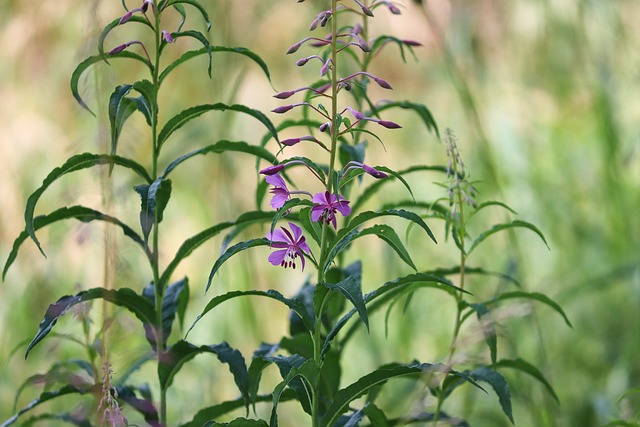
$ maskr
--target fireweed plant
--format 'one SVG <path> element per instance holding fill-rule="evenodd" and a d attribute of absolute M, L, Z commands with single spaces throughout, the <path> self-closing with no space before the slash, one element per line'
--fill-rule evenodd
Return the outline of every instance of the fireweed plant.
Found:
<path fill-rule="evenodd" d="M 60 317 L 71 310 L 82 323 L 88 359 L 56 363 L 44 377 L 58 378 L 62 369 L 74 373 L 56 390 L 53 385 L 1 426 L 10 426 L 25 412 L 60 396 L 74 394 L 96 395 L 95 412 L 42 413 L 29 419 L 31 423 L 53 419 L 76 425 L 126 426 L 125 408 L 151 426 L 277 426 L 281 402 L 296 401 L 310 418 L 306 426 L 387 426 L 417 423 L 467 425 L 465 420 L 444 411 L 446 400 L 464 383 L 484 392 L 487 384 L 495 391 L 504 414 L 513 422 L 510 393 L 502 370 L 517 370 L 536 378 L 556 400 L 556 394 L 539 369 L 523 359 L 498 359 L 498 325 L 505 318 L 503 302 L 514 299 L 532 300 L 549 306 L 569 322 L 561 308 L 544 294 L 524 292 L 512 276 L 469 265 L 468 259 L 489 236 L 507 229 L 528 228 L 544 239 L 543 233 L 530 223 L 519 220 L 497 224 L 474 237 L 467 227 L 478 212 L 490 207 L 512 210 L 499 201 L 478 202 L 476 189 L 461 158 L 454 134 L 448 129 L 442 138 L 448 160 L 448 166 L 413 166 L 401 171 L 365 163 L 366 137 L 383 143 L 376 130 L 401 128 L 400 124 L 383 118 L 389 109 L 412 110 L 440 140 L 435 121 L 426 106 L 407 101 L 373 102 L 369 89 L 372 85 L 391 91 L 391 84 L 368 70 L 382 49 L 396 45 L 403 57 L 420 43 L 387 35 L 370 36 L 370 24 L 375 13 L 401 14 L 398 4 L 390 1 L 326 1 L 310 25 L 310 31 L 322 34 L 305 38 L 288 49 L 289 56 L 308 48 L 316 51 L 295 61 L 298 66 L 317 66 L 320 80 L 274 95 L 280 101 L 299 96 L 299 101 L 275 107 L 274 114 L 300 112 L 301 118 L 285 120 L 276 128 L 264 113 L 243 105 L 203 104 L 188 108 L 161 121 L 159 97 L 166 76 L 194 57 L 208 56 L 210 75 L 213 53 L 230 52 L 249 57 L 271 78 L 263 59 L 247 49 L 212 46 L 202 31 L 183 29 L 188 10 L 196 10 L 210 28 L 206 10 L 195 0 L 144 0 L 138 8 L 128 9 L 105 28 L 99 40 L 98 53 L 82 62 L 72 75 L 72 95 L 88 110 L 77 89 L 81 74 L 99 61 L 126 60 L 148 70 L 149 78 L 116 87 L 109 100 L 111 153 L 75 155 L 50 173 L 26 203 L 26 228 L 17 238 L 4 269 L 5 276 L 23 242 L 31 238 L 43 252 L 35 231 L 60 220 L 103 221 L 120 228 L 144 253 L 150 268 L 150 285 L 118 289 L 94 288 L 61 298 L 49 307 L 36 335 L 27 347 L 27 355 L 49 334 Z M 256 156 L 259 181 L 256 191 L 257 210 L 212 226 L 185 240 L 163 269 L 158 255 L 162 240 L 159 226 L 172 195 L 171 172 L 193 157 L 203 154 L 233 152 Z M 369 328 L 369 315 L 387 309 L 386 320 L 397 303 L 408 307 L 414 293 L 422 288 L 447 292 L 456 302 L 451 344 L 439 362 L 394 362 L 383 365 L 345 387 L 341 382 L 342 357 L 350 340 L 361 327 Z M 176 318 L 182 325 L 189 300 L 189 279 L 172 277 L 179 264 L 199 246 L 224 232 L 223 252 L 212 265 L 206 287 L 207 292 L 223 263 L 248 248 L 263 247 L 265 265 L 296 270 L 303 279 L 298 294 L 288 298 L 278 290 L 236 290 L 212 297 L 183 338 L 170 340 Z M 289 309 L 289 334 L 275 343 L 263 343 L 254 353 L 248 366 L 243 354 L 227 343 L 195 344 L 187 340 L 189 332 L 206 315 L 226 301 L 245 296 L 257 296 L 279 301 Z M 140 223 L 134 228 L 117 218 L 83 206 L 64 207 L 46 215 L 34 216 L 37 201 L 49 186 L 65 174 L 104 164 L 115 174 L 122 168 L 131 170 L 142 183 L 132 188 L 141 199 Z M 167 392 L 183 365 L 202 352 L 213 354 L 228 368 L 239 391 L 239 398 L 205 407 L 182 424 L 167 421 L 168 405 Z M 258 144 L 224 140 L 196 149 L 170 161 L 162 157 L 162 148 L 178 129 L 206 112 L 230 110 L 243 113 L 261 122 L 268 131 Z M 128 310 L 140 323 L 151 350 L 132 361 L 127 373 L 117 377 L 108 361 L 108 348 L 93 345 L 107 331 L 91 332 L 85 302 L 100 298 Z M 356 239 L 377 236 L 414 272 L 382 284 L 367 285 L 375 289 L 363 295 L 363 261 L 344 262 Z M 399 218 L 422 235 L 421 251 L 437 251 L 436 239 L 425 220 L 444 223 L 445 244 L 453 242 L 460 258 L 457 265 L 420 271 L 394 227 L 374 221 L 389 217 Z M 135 112 L 140 112 L 149 126 L 152 155 L 148 166 L 117 154 L 118 140 L 126 120 Z M 414 381 L 414 390 L 433 396 L 430 404 L 415 400 L 416 409 L 404 414 L 385 407 L 383 388 L 389 380 L 401 377 Z M 417 172 L 439 173 L 446 196 L 431 201 L 415 200 L 405 175 Z M 460 355 L 462 325 L 476 317 L 478 336 L 487 344 L 488 357 L 470 358 Z M 131 41 L 105 50 L 106 38 L 112 31 L 134 23 L 148 29 L 149 39 Z M 411 197 L 366 211 L 363 206 L 391 182 L 399 182 Z M 513 291 L 496 292 L 489 300 L 476 297 L 466 279 L 471 275 L 515 286 Z M 164 66 L 161 59 L 178 38 L 192 39 L 202 45 Z M 157 386 L 130 384 L 131 374 L 147 362 L 157 365 Z M 283 379 L 273 390 L 261 394 L 260 382 L 265 369 L 274 365 Z M 231 243 L 256 222 L 267 225 L 264 237 Z M 286 156 L 290 146 L 311 144 L 318 157 Z M 260 401 L 272 404 L 269 420 L 248 418 Z M 302 168 L 310 177 L 301 190 L 290 177 L 292 168 Z M 164 28 L 165 14 L 176 14 L 183 19 L 177 28 Z M 298 136 L 280 140 L 277 133 L 296 130 Z M 222 423 L 244 407 L 246 416 Z M 269 192 L 271 210 L 260 209 Z M 278 147 L 276 154 L 266 148 L 273 139 Z"/>

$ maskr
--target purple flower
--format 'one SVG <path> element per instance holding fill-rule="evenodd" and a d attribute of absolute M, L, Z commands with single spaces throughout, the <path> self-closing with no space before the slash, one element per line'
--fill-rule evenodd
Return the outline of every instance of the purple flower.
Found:
<path fill-rule="evenodd" d="M 273 232 L 268 232 L 266 237 L 271 243 L 271 247 L 278 249 L 269 255 L 268 260 L 272 265 L 277 266 L 279 265 L 285 268 L 291 267 L 295 269 L 295 264 L 296 258 L 300 257 L 303 272 L 304 271 L 305 263 L 305 255 L 309 255 L 310 249 L 306 242 L 305 238 L 302 234 L 302 229 L 293 223 L 289 223 L 292 232 L 283 227 Z"/>
<path fill-rule="evenodd" d="M 271 207 L 275 209 L 281 208 L 290 197 L 290 193 L 284 180 L 279 174 L 275 174 L 266 177 L 265 179 L 268 184 L 274 185 L 270 192 L 273 196 L 270 202 Z"/>
<path fill-rule="evenodd" d="M 313 222 L 324 222 L 327 224 L 331 223 L 336 230 L 337 228 L 336 218 L 335 214 L 337 210 L 339 212 L 344 216 L 348 216 L 351 212 L 351 208 L 348 206 L 350 202 L 344 199 L 342 196 L 329 193 L 327 190 L 323 193 L 316 193 L 311 201 L 317 204 L 312 207 L 311 213 Z"/>

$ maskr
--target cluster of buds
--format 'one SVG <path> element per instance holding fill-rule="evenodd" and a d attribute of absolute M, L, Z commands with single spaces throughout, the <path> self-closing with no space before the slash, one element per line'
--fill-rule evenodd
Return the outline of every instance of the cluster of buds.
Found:
<path fill-rule="evenodd" d="M 118 25 L 123 25 L 130 21 L 135 14 L 140 13 L 151 27 L 152 29 L 154 26 L 154 22 L 146 15 L 150 7 L 154 15 L 158 12 L 152 0 L 143 0 L 142 4 L 140 7 L 129 10 L 122 16 L 118 22 Z M 151 59 L 147 50 L 143 43 L 138 40 L 133 40 L 116 46 L 107 52 L 108 55 L 115 55 L 125 50 L 132 45 L 140 45 L 142 48 L 148 61 L 151 65 Z M 174 38 L 173 34 L 163 29 L 161 32 L 164 42 L 173 44 Z M 167 7 L 169 1 L 164 1 L 159 7 L 160 12 Z"/>
<path fill-rule="evenodd" d="M 103 374 L 102 381 L 102 396 L 98 408 L 98 413 L 102 413 L 101 420 L 101 425 L 109 427 L 123 427 L 129 424 L 121 410 L 117 401 L 118 395 L 116 388 L 112 386 L 112 379 L 113 371 L 111 367 L 111 364 L 105 361 L 102 367 Z"/>
<path fill-rule="evenodd" d="M 455 217 L 459 209 L 461 209 L 461 203 L 465 203 L 474 208 L 477 208 L 477 203 L 474 199 L 477 193 L 477 191 L 467 179 L 466 169 L 457 145 L 457 140 L 451 129 L 446 129 L 444 138 L 446 153 L 448 160 L 447 173 L 448 181 L 447 192 L 448 190 L 449 203 L 452 208 L 451 216 Z"/>

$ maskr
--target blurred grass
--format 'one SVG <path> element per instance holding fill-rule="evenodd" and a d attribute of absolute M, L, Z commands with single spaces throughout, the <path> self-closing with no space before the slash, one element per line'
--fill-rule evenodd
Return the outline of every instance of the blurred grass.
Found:
<path fill-rule="evenodd" d="M 640 18 L 640 4 L 634 0 L 572 0 L 446 1 L 429 3 L 426 17 L 417 4 L 406 1 L 402 18 L 380 13 L 373 22 L 374 31 L 420 40 L 426 47 L 416 50 L 419 60 L 401 64 L 394 51 L 385 51 L 372 71 L 389 80 L 396 90 L 384 96 L 427 104 L 441 127 L 453 127 L 473 178 L 480 180 L 481 199 L 499 198 L 542 229 L 551 245 L 551 252 L 526 231 L 488 241 L 485 250 L 474 255 L 473 264 L 514 273 L 527 290 L 546 293 L 564 306 L 575 328 L 571 329 L 545 307 L 535 307 L 532 316 L 510 319 L 500 343 L 503 356 L 521 357 L 539 366 L 556 388 L 562 403 L 558 406 L 531 379 L 511 375 L 515 421 L 522 426 L 599 426 L 622 413 L 615 401 L 628 389 L 640 386 L 640 107 L 640 33 L 634 29 Z M 0 158 L 4 160 L 0 173 L 0 258 L 4 261 L 22 225 L 25 200 L 52 168 L 74 153 L 103 150 L 106 132 L 104 107 L 112 86 L 138 77 L 136 70 L 120 66 L 97 66 L 82 84 L 83 94 L 99 112 L 99 121 L 78 108 L 69 94 L 68 79 L 77 61 L 94 52 L 98 29 L 120 14 L 120 2 L 64 0 L 52 2 L 3 1 L 0 5 Z M 100 226 L 68 223 L 40 232 L 49 259 L 43 259 L 32 245 L 24 245 L 0 292 L 0 419 L 9 418 L 15 390 L 26 377 L 45 370 L 55 361 L 45 356 L 78 357 L 77 347 L 48 338 L 27 361 L 10 351 L 32 335 L 49 302 L 78 289 L 102 285 L 105 230 Z M 256 183 L 252 159 L 207 156 L 174 175 L 175 192 L 162 230 L 168 243 L 161 254 L 167 259 L 184 239 L 212 223 L 227 220 L 254 206 L 250 191 Z M 268 61 L 276 90 L 300 86 L 311 74 L 294 66 L 282 53 L 305 32 L 314 2 L 297 5 L 291 1 L 229 0 L 206 3 L 214 21 L 212 43 L 249 47 Z M 386 339 L 382 314 L 372 318 L 372 341 L 362 333 L 346 352 L 344 385 L 376 365 L 397 359 L 435 361 L 447 350 L 454 306 L 442 296 L 419 292 L 407 314 L 394 309 Z M 194 62 L 168 82 L 176 88 L 164 93 L 165 116 L 198 102 L 238 102 L 267 111 L 277 106 L 270 87 L 255 66 L 242 58 L 215 56 L 213 80 L 202 80 L 205 64 Z M 248 357 L 261 341 L 273 341 L 285 332 L 286 313 L 278 306 L 250 300 L 231 303 L 196 328 L 191 339 L 204 344 L 228 340 Z M 388 152 L 372 144 L 370 161 L 397 169 L 416 163 L 443 164 L 445 151 L 411 114 L 391 113 L 388 118 L 403 123 L 402 131 L 382 133 Z M 218 385 L 230 379 L 213 358 L 201 357 L 178 376 L 174 393 L 185 405 L 172 416 L 183 421 L 194 409 L 236 392 Z M 292 295 L 300 284 L 300 275 L 255 265 L 264 264 L 265 251 L 254 251 L 231 261 L 214 284 L 214 293 L 237 288 L 275 288 Z M 229 114 L 205 116 L 167 145 L 167 158 L 225 137 L 257 143 L 264 130 Z M 38 207 L 41 213 L 72 202 L 100 207 L 104 198 L 99 173 L 84 171 L 57 184 Z M 177 274 L 189 274 L 193 289 L 189 323 L 208 300 L 202 296 L 203 285 L 220 245 L 216 240 L 195 253 Z M 448 412 L 464 411 L 474 426 L 508 425 L 495 399 L 470 391 L 455 401 Z M 115 285 L 142 288 L 149 278 L 141 256 L 117 236 Z M 126 331 L 137 327 L 127 317 L 111 336 L 114 369 L 120 373 L 145 344 Z M 138 206 L 131 177 L 116 174 L 112 199 L 114 212 L 135 225 Z M 414 231 L 410 239 L 420 269 L 454 264 L 452 249 L 420 242 Z M 380 263 L 378 257 L 364 257 L 366 290 L 409 271 L 391 261 Z M 145 160 L 149 148 L 138 144 L 148 132 L 140 118 L 135 117 L 120 144 L 123 153 Z M 411 176 L 416 192 L 429 201 L 442 196 L 431 184 L 440 176 Z M 58 324 L 59 330 L 79 335 L 78 324 L 69 317 Z M 385 249 L 363 244 L 355 248 L 391 260 Z M 499 214 L 482 216 L 485 225 L 506 219 Z M 406 198 L 399 186 L 384 196 Z M 25 391 L 21 405 L 37 394 L 33 389 Z M 479 280 L 477 292 L 491 294 Z M 91 318 L 100 321 L 97 303 Z M 295 426 L 295 414 L 283 422 Z M 266 381 L 278 381 L 275 371 Z M 405 402 L 397 408 L 413 409 Z"/>

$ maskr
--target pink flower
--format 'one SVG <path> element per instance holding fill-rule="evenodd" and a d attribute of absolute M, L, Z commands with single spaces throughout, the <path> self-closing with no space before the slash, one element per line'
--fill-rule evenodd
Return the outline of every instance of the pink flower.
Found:
<path fill-rule="evenodd" d="M 316 193 L 311 201 L 317 204 L 312 207 L 311 213 L 313 222 L 324 222 L 327 224 L 331 223 L 336 230 L 337 228 L 337 223 L 335 214 L 337 210 L 339 212 L 344 216 L 348 216 L 351 212 L 351 208 L 348 206 L 350 202 L 345 200 L 342 196 L 329 193 L 327 190 L 323 193 Z"/>
<path fill-rule="evenodd" d="M 285 268 L 291 267 L 295 269 L 295 261 L 299 256 L 303 272 L 305 265 L 305 255 L 309 255 L 310 249 L 306 242 L 305 238 L 302 234 L 302 229 L 293 223 L 289 223 L 292 232 L 283 227 L 273 232 L 268 232 L 266 237 L 271 243 L 271 247 L 278 249 L 269 255 L 268 260 L 274 266 L 281 266 Z"/>
<path fill-rule="evenodd" d="M 270 184 L 274 187 L 269 191 L 273 196 L 270 202 L 271 207 L 275 209 L 281 208 L 290 197 L 290 193 L 284 180 L 279 174 L 273 174 L 275 175 L 266 176 L 265 181 Z"/>

